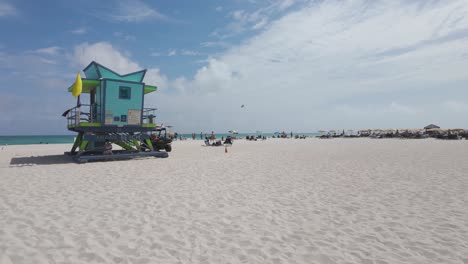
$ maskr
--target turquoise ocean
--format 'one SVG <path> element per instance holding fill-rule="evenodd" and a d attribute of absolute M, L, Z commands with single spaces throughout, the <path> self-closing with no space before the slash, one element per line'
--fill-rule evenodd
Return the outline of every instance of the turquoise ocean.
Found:
<path fill-rule="evenodd" d="M 9 145 L 16 145 L 39 144 L 72 144 L 76 135 L 35 135 L 33 136 L 0 136 L 0 146 Z M 216 134 L 216 138 L 220 139 L 223 137 L 225 138 L 229 135 L 234 136 L 238 138 L 244 138 L 249 135 L 250 136 L 254 136 L 258 133 L 241 133 L 233 135 L 226 133 L 224 134 Z M 293 132 L 293 135 L 304 135 L 310 137 L 320 135 L 317 133 L 299 133 Z M 192 137 L 191 133 L 185 133 L 180 135 L 184 138 L 191 139 Z M 275 135 L 275 133 L 262 133 L 261 135 L 269 138 Z M 200 133 L 196 134 L 196 140 L 200 140 Z M 207 136 L 210 136 L 211 131 L 210 133 L 206 133 Z M 290 136 L 289 132 L 287 136 Z M 205 134 L 203 134 L 204 139 Z"/>

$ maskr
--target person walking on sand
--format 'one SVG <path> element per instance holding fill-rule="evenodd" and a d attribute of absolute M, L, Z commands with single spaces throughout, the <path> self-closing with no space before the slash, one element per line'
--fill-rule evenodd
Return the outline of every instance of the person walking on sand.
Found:
<path fill-rule="evenodd" d="M 201 131 L 200 133 L 200 139 L 202 140 L 203 139 L 203 135 Z"/>
<path fill-rule="evenodd" d="M 211 135 L 210 139 L 211 137 L 211 140 L 215 140 L 215 136 L 214 131 L 212 131 Z"/>

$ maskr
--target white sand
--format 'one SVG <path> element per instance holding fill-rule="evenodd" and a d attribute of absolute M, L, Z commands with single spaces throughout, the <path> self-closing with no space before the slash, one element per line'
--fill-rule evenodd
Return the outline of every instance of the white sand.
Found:
<path fill-rule="evenodd" d="M 201 147 L 201 141 L 174 142 L 174 151 L 168 159 L 149 158 L 137 160 L 74 164 L 60 154 L 69 149 L 70 145 L 9 146 L 0 152 L 0 263 L 376 263 L 468 263 L 468 141 L 339 139 L 327 140 L 312 139 L 294 140 L 269 139 L 263 142 L 236 141 L 227 155 L 223 148 Z M 35 156 L 53 155 L 58 156 L 29 158 Z"/>

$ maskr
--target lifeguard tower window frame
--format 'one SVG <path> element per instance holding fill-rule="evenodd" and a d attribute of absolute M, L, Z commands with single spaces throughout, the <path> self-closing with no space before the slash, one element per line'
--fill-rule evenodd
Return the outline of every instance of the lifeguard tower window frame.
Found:
<path fill-rule="evenodd" d="M 131 87 L 124 86 L 120 86 L 119 89 L 119 99 L 129 99 L 130 101 L 131 97 Z"/>

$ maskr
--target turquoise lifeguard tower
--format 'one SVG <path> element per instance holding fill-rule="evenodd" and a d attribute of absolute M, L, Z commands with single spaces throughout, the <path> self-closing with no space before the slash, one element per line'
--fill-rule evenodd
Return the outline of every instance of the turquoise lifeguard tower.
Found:
<path fill-rule="evenodd" d="M 69 154 L 78 162 L 85 162 L 91 160 L 129 158 L 145 156 L 168 157 L 167 153 L 154 150 L 150 138 L 150 132 L 156 130 L 155 115 L 156 108 L 145 108 L 144 99 L 146 94 L 156 91 L 157 87 L 152 85 L 148 85 L 143 82 L 146 70 L 139 71 L 122 75 L 98 63 L 93 61 L 83 70 L 86 78 L 81 79 L 81 93 L 89 94 L 89 102 L 82 105 L 78 95 L 77 106 L 68 110 L 63 114 L 67 119 L 67 129 L 78 133 L 77 137 Z M 119 145 L 124 150 L 114 151 L 109 151 L 109 144 Z M 67 91 L 72 92 L 76 82 L 69 87 Z"/>

